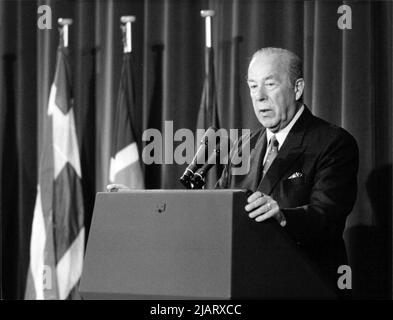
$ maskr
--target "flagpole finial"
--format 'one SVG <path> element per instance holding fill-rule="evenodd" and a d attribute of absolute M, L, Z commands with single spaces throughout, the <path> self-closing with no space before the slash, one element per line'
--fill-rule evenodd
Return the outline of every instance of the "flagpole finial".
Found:
<path fill-rule="evenodd" d="M 121 22 L 121 23 L 125 24 L 129 22 L 131 22 L 131 23 L 136 21 L 136 17 L 134 16 L 121 16 L 120 20 Z"/>
<path fill-rule="evenodd" d="M 137 17 L 133 16 L 121 16 L 120 20 L 122 24 L 121 27 L 123 34 L 123 47 L 124 45 L 123 51 L 124 53 L 128 53 L 132 51 L 132 37 L 131 24 L 135 22 Z"/>
<path fill-rule="evenodd" d="M 63 26 L 68 25 L 72 25 L 73 23 L 73 19 L 69 18 L 59 18 L 58 21 L 59 25 Z"/>
<path fill-rule="evenodd" d="M 211 48 L 212 44 L 212 40 L 211 23 L 212 18 L 215 14 L 215 11 L 213 10 L 201 10 L 200 13 L 201 17 L 205 19 L 205 43 L 207 48 Z"/>
<path fill-rule="evenodd" d="M 60 34 L 62 38 L 63 42 L 63 46 L 66 48 L 68 47 L 69 33 L 69 26 L 73 24 L 73 20 L 69 18 L 59 18 L 58 21 L 58 23 L 60 27 Z"/>
<path fill-rule="evenodd" d="M 201 17 L 205 18 L 208 17 L 213 17 L 215 15 L 215 11 L 213 10 L 201 10 L 200 13 Z"/>

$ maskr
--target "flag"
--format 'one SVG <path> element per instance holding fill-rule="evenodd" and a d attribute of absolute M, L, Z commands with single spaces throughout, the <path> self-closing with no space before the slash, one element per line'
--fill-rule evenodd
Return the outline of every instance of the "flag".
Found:
<path fill-rule="evenodd" d="M 82 272 L 85 238 L 83 198 L 81 183 L 81 166 L 75 124 L 71 84 L 70 69 L 68 59 L 68 49 L 60 45 L 57 52 L 57 60 L 54 81 L 51 87 L 47 113 L 44 120 L 44 130 L 36 199 L 32 226 L 30 246 L 30 262 L 25 293 L 25 299 L 67 299 L 75 297 L 79 280 Z"/>
<path fill-rule="evenodd" d="M 219 129 L 219 122 L 217 106 L 217 100 L 215 84 L 214 63 L 214 55 L 213 48 L 205 47 L 205 77 L 197 123 L 196 129 L 205 129 L 205 130 L 211 126 L 213 126 Z M 206 178 L 206 187 L 209 188 L 215 187 L 214 186 L 219 177 L 221 171 L 222 171 L 221 167 L 218 162 L 213 168 L 211 168 Z M 195 142 L 199 145 L 199 141 Z"/>
<path fill-rule="evenodd" d="M 135 90 L 133 82 L 132 65 L 132 52 L 124 53 L 117 103 L 113 119 L 112 144 L 109 177 L 110 183 L 124 184 L 130 188 L 139 189 L 144 189 L 144 181 L 139 158 L 139 153 L 136 139 L 135 128 L 133 124 L 136 104 L 135 97 Z"/>

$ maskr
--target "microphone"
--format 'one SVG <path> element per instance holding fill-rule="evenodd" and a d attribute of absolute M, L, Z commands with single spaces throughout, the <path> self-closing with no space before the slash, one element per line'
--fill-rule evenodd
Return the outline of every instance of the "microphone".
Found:
<path fill-rule="evenodd" d="M 218 160 L 228 155 L 228 145 L 224 145 L 224 150 L 221 150 L 222 144 L 223 144 L 222 139 L 221 141 L 217 143 L 215 148 L 213 152 L 209 157 L 207 161 L 201 168 L 196 171 L 191 181 L 195 189 L 201 189 L 205 184 L 205 178 L 208 172 L 212 167 L 218 163 L 217 160 Z M 228 140 L 224 142 L 228 143 Z M 224 154 L 221 152 L 225 152 Z"/>
<path fill-rule="evenodd" d="M 209 144 L 209 139 L 215 138 L 216 134 L 217 128 L 212 126 L 207 129 L 200 142 L 200 145 L 193 159 L 184 172 L 180 179 L 180 181 L 186 188 L 190 189 L 192 188 L 191 181 L 193 177 L 196 170 L 197 170 L 204 164 L 207 157 L 206 154 L 206 150 Z"/>

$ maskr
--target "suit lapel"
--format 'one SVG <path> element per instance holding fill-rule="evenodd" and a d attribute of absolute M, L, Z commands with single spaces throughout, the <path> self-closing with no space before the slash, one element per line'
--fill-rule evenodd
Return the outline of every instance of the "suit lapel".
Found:
<path fill-rule="evenodd" d="M 292 128 L 279 151 L 277 156 L 271 165 L 265 176 L 260 182 L 258 188 L 262 193 L 270 194 L 278 182 L 291 166 L 305 150 L 305 146 L 302 145 L 304 134 L 307 128 L 307 124 L 312 115 L 305 106 L 302 114 Z M 260 163 L 264 162 L 262 157 Z"/>

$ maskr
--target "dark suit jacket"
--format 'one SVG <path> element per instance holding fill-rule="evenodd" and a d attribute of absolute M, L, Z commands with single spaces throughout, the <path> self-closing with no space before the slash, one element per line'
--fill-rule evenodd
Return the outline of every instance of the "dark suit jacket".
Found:
<path fill-rule="evenodd" d="M 242 138 L 232 152 L 238 152 L 247 147 L 251 149 L 248 174 L 242 175 L 233 175 L 233 164 L 229 163 L 224 169 L 223 174 L 215 187 L 220 188 L 239 188 L 262 192 L 269 195 L 277 201 L 287 220 L 287 225 L 283 228 L 317 265 L 328 280 L 337 282 L 337 268 L 342 264 L 347 264 L 345 247 L 343 239 L 343 232 L 347 215 L 351 212 L 356 198 L 357 190 L 358 150 L 357 144 L 353 137 L 345 130 L 312 115 L 306 107 L 301 116 L 293 126 L 265 177 L 261 181 L 261 176 L 266 148 L 266 133 L 263 127 L 254 133 L 248 138 Z M 302 173 L 301 177 L 288 179 L 293 173 Z"/>

